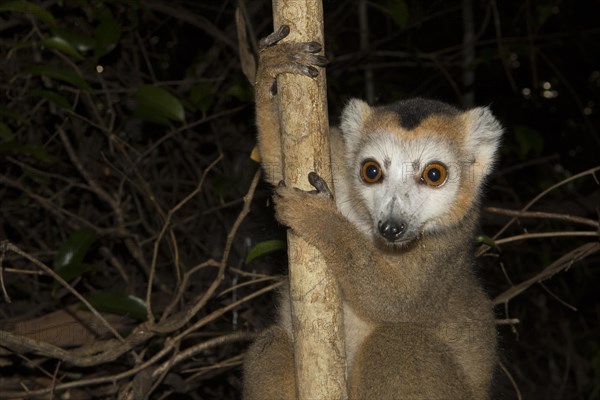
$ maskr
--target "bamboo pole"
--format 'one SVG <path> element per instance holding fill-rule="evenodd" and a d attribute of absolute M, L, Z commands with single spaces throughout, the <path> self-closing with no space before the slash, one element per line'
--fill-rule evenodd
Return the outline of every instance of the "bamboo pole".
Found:
<path fill-rule="evenodd" d="M 289 271 L 296 373 L 297 395 L 299 400 L 326 399 L 346 399 L 345 360 L 343 329 L 343 316 L 337 285 L 319 252 L 300 238 L 288 232 Z M 326 180 L 332 189 L 332 185 L 328 134 L 329 130 L 324 71 L 316 78 L 289 74 L 279 75 L 277 85 L 282 138 L 283 174 L 286 185 L 307 190 L 311 190 L 306 176 L 313 170 Z M 321 0 L 273 0 L 274 23 L 276 31 L 283 23 L 290 26 L 290 35 L 285 40 L 300 42 L 316 41 L 323 44 L 323 11 Z"/>

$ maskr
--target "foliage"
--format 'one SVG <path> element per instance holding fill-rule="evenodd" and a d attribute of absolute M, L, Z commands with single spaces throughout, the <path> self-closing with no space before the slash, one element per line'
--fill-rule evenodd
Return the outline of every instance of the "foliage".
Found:
<path fill-rule="evenodd" d="M 249 158 L 254 144 L 252 89 L 240 68 L 233 2 L 81 0 L 16 1 L 0 3 L 0 236 L 1 242 L 0 398 L 46 397 L 51 392 L 64 396 L 109 398 L 135 393 L 143 397 L 238 398 L 241 382 L 239 367 L 244 346 L 272 315 L 272 290 L 280 284 L 283 230 L 274 223 L 268 203 L 270 188 L 257 182 L 258 165 Z M 489 104 L 507 128 L 501 163 L 488 185 L 488 203 L 477 245 L 482 265 L 479 272 L 497 301 L 506 367 L 524 398 L 599 398 L 598 366 L 597 262 L 599 188 L 592 168 L 597 166 L 600 138 L 597 130 L 600 78 L 598 27 L 599 2 L 571 3 L 542 0 L 534 2 L 454 1 L 444 3 L 395 0 L 367 3 L 369 28 L 361 25 L 356 2 L 324 1 L 330 113 L 335 117 L 349 96 L 364 97 L 370 85 L 379 104 L 418 94 L 464 105 Z M 272 31 L 270 1 L 242 2 L 252 52 L 256 38 Z M 473 7 L 473 42 L 464 41 L 463 7 Z M 359 48 L 361 30 L 367 31 L 367 48 Z M 507 398 L 515 391 L 507 382 Z"/>

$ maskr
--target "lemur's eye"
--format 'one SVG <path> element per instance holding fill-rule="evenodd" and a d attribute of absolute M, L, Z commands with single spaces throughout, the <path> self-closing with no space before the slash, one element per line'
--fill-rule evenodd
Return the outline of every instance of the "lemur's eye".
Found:
<path fill-rule="evenodd" d="M 383 176 L 380 165 L 376 161 L 372 160 L 365 160 L 362 165 L 361 170 L 361 177 L 363 181 L 369 184 L 376 183 L 380 181 Z"/>
<path fill-rule="evenodd" d="M 447 168 L 442 163 L 438 162 L 432 162 L 425 167 L 421 176 L 421 181 L 426 184 L 430 186 L 437 187 L 441 186 L 446 181 L 447 177 Z"/>

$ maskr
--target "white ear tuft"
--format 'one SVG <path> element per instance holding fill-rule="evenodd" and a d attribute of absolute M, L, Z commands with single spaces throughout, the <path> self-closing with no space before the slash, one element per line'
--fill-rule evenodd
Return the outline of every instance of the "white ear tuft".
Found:
<path fill-rule="evenodd" d="M 340 127 L 343 133 L 344 141 L 346 144 L 347 148 L 353 148 L 355 143 L 357 143 L 360 136 L 362 127 L 366 119 L 371 115 L 372 111 L 371 107 L 367 103 L 362 100 L 354 98 L 348 102 L 342 113 Z"/>
<path fill-rule="evenodd" d="M 467 150 L 474 156 L 475 166 L 482 176 L 488 175 L 492 170 L 495 164 L 497 151 L 499 147 L 503 129 L 500 123 L 493 115 L 488 107 L 478 107 L 467 111 L 467 124 L 468 134 L 466 144 Z"/>

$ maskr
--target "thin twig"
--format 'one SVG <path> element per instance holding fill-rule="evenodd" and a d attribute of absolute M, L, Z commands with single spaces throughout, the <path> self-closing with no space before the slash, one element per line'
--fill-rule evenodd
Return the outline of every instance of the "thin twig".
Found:
<path fill-rule="evenodd" d="M 210 348 L 228 343 L 239 341 L 248 341 L 255 338 L 256 334 L 249 332 L 233 332 L 233 333 L 214 338 L 195 345 L 177 354 L 171 359 L 165 362 L 155 369 L 152 375 L 156 377 L 180 362 L 206 350 Z"/>
<path fill-rule="evenodd" d="M 496 325 L 515 325 L 520 323 L 520 320 L 516 318 L 510 318 L 506 319 L 496 319 L 495 321 Z"/>
<path fill-rule="evenodd" d="M 59 359 L 55 368 L 52 378 L 52 382 L 51 386 L 52 390 L 50 394 L 50 398 L 53 399 L 55 394 L 55 388 L 58 380 L 57 379 L 58 373 L 60 369 L 61 363 L 61 362 Z"/>
<path fill-rule="evenodd" d="M 275 289 L 283 284 L 283 282 L 277 282 L 252 293 L 237 301 L 213 312 L 200 320 L 188 329 L 165 343 L 164 347 L 156 354 L 146 361 L 129 370 L 117 374 L 69 382 L 57 385 L 55 389 L 57 391 L 80 387 L 87 387 L 109 382 L 116 382 L 134 375 L 147 368 L 153 365 L 159 360 L 172 351 L 176 344 L 185 338 L 191 333 L 208 323 L 220 317 L 232 309 L 261 295 Z M 51 389 L 41 389 L 32 391 L 20 392 L 13 391 L 7 392 L 0 392 L 0 398 L 30 398 L 36 396 L 41 396 L 49 393 Z M 149 334 L 147 328 L 144 332 L 144 327 L 140 326 L 137 332 Z M 0 334 L 5 335 L 5 332 L 0 331 Z M 32 339 L 24 338 L 30 340 Z"/>
<path fill-rule="evenodd" d="M 546 189 L 537 195 L 524 206 L 521 210 L 521 212 L 527 211 L 531 207 L 547 194 L 555 189 L 560 187 L 572 181 L 588 175 L 592 175 L 596 180 L 595 173 L 600 170 L 600 165 L 572 176 L 561 181 L 557 183 Z M 511 226 L 517 219 L 515 216 L 510 221 L 505 224 L 493 237 L 494 241 Z M 481 245 L 476 252 L 476 257 L 479 257 L 490 249 L 490 247 L 486 245 Z"/>
<path fill-rule="evenodd" d="M 359 0 L 358 11 L 359 20 L 360 48 L 361 52 L 366 56 L 371 47 L 369 43 L 369 33 L 370 35 L 368 16 L 368 4 L 367 0 Z M 375 97 L 373 75 L 373 70 L 367 62 L 364 68 L 365 98 L 369 104 L 373 104 Z"/>
<path fill-rule="evenodd" d="M 217 275 L 205 293 L 198 297 L 190 308 L 183 313 L 180 318 L 164 322 L 166 323 L 156 327 L 157 332 L 170 332 L 179 329 L 187 323 L 192 317 L 196 315 L 214 294 L 223 279 L 225 270 L 235 236 L 240 225 L 250 210 L 250 205 L 260 178 L 260 170 L 257 170 L 247 193 L 244 197 L 244 205 L 242 209 L 228 234 L 223 256 L 220 263 Z"/>
<path fill-rule="evenodd" d="M 561 271 L 570 268 L 571 265 L 595 253 L 600 250 L 600 242 L 591 242 L 582 245 L 562 256 L 548 266 L 541 272 L 519 284 L 512 287 L 499 295 L 493 300 L 493 304 L 496 305 L 506 303 L 524 291 L 535 283 L 540 282 L 549 278 Z"/>
<path fill-rule="evenodd" d="M 148 149 L 138 156 L 136 160 L 132 165 L 136 166 L 146 157 L 150 154 L 165 141 L 171 138 L 177 134 L 213 120 L 238 112 L 247 107 L 245 106 L 240 106 L 235 108 L 215 113 L 211 115 L 190 123 L 184 125 L 167 133 L 153 143 Z"/>
<path fill-rule="evenodd" d="M 218 294 L 217 293 L 217 297 L 220 297 L 225 295 L 226 294 L 236 290 L 242 287 L 248 286 L 253 284 L 260 283 L 268 281 L 277 280 L 277 278 L 272 276 L 268 276 L 266 277 L 260 278 L 240 283 L 236 285 L 229 287 Z"/>
<path fill-rule="evenodd" d="M 193 332 L 197 331 L 199 329 L 210 322 L 220 317 L 225 314 L 229 311 L 248 301 L 253 298 L 273 290 L 283 285 L 285 281 L 279 281 L 281 282 L 276 282 L 257 291 L 239 300 L 217 310 L 199 320 L 189 327 L 184 331 L 174 338 L 173 340 L 180 340 Z"/>
<path fill-rule="evenodd" d="M 593 231 L 569 231 L 565 232 L 561 231 L 559 232 L 551 232 L 529 233 L 522 234 L 496 240 L 494 244 L 500 245 L 516 241 L 532 239 L 539 238 L 562 237 L 597 237 L 600 235 L 599 232 Z"/>
<path fill-rule="evenodd" d="M 504 365 L 502 362 L 499 362 L 500 367 L 510 381 L 515 391 L 517 398 L 517 400 L 522 400 L 522 396 L 520 392 L 519 388 L 515 380 L 512 375 Z"/>
<path fill-rule="evenodd" d="M 515 210 L 493 207 L 485 207 L 483 211 L 503 215 L 512 216 L 518 218 L 530 218 L 553 219 L 582 224 L 598 228 L 600 228 L 600 223 L 591 219 L 571 215 L 536 211 L 525 211 Z"/>
<path fill-rule="evenodd" d="M 192 268 L 185 273 L 182 280 L 179 285 L 176 293 L 169 304 L 165 309 L 161 317 L 161 321 L 166 320 L 167 317 L 172 314 L 173 311 L 177 305 L 183 297 L 188 286 L 191 276 L 198 271 L 207 267 L 219 267 L 220 263 L 216 260 L 210 259 Z"/>
<path fill-rule="evenodd" d="M 496 41 L 500 58 L 510 85 L 513 92 L 517 92 L 517 87 L 511 72 L 510 73 L 510 68 L 506 60 L 505 48 L 503 42 L 503 38 L 502 34 L 500 17 L 498 9 L 496 0 L 491 0 L 492 7 L 493 13 L 493 17 L 496 35 Z"/>
<path fill-rule="evenodd" d="M 8 241 L 4 241 L 0 243 L 0 253 L 3 253 L 7 251 L 11 251 L 25 258 L 34 264 L 56 280 L 70 292 L 88 308 L 116 338 L 124 342 L 124 339 L 104 317 L 75 289 L 59 275 L 54 271 L 43 263 L 22 250 Z"/>
<path fill-rule="evenodd" d="M 560 303 L 571 310 L 575 312 L 579 310 L 574 306 L 573 306 L 562 299 L 556 294 L 549 289 L 544 283 L 540 281 L 538 284 L 552 297 Z"/>
<path fill-rule="evenodd" d="M 153 316 L 151 304 L 151 299 L 152 289 L 156 268 L 159 246 L 166 232 L 170 227 L 171 221 L 175 213 L 197 195 L 201 192 L 205 180 L 208 173 L 223 159 L 223 154 L 219 154 L 219 155 L 204 171 L 195 189 L 168 212 L 162 228 L 154 244 L 153 253 L 153 257 L 151 262 L 149 278 L 148 278 L 146 298 L 148 320 L 153 321 Z M 179 268 L 178 256 L 175 261 L 174 269 L 178 270 Z M 176 250 L 176 241 L 174 244 Z"/>
<path fill-rule="evenodd" d="M 598 171 L 600 171 L 600 165 L 572 176 L 561 181 L 557 183 L 546 189 L 536 196 L 523 207 L 520 211 L 527 211 L 532 205 L 536 203 L 547 194 L 555 189 L 560 187 L 572 181 L 588 175 L 594 175 Z M 495 239 L 499 236 L 515 222 L 517 218 L 512 218 L 493 238 Z"/>
<path fill-rule="evenodd" d="M 66 151 L 73 164 L 95 193 L 97 195 L 111 206 L 115 210 L 119 208 L 118 200 L 114 198 L 97 183 L 88 172 L 81 162 L 76 154 L 74 149 L 71 144 L 71 143 L 62 127 L 58 127 L 58 132 Z"/>
<path fill-rule="evenodd" d="M 138 43 L 138 47 L 143 57 L 150 75 L 153 84 L 157 83 L 157 79 L 153 68 L 151 62 L 149 58 L 146 50 L 147 46 L 145 45 L 144 44 L 138 32 L 136 31 L 134 35 Z"/>
<path fill-rule="evenodd" d="M 11 299 L 6 288 L 4 280 L 4 260 L 6 252 L 5 246 L 0 249 L 0 284 L 5 302 L 9 304 L 11 303 Z"/>

